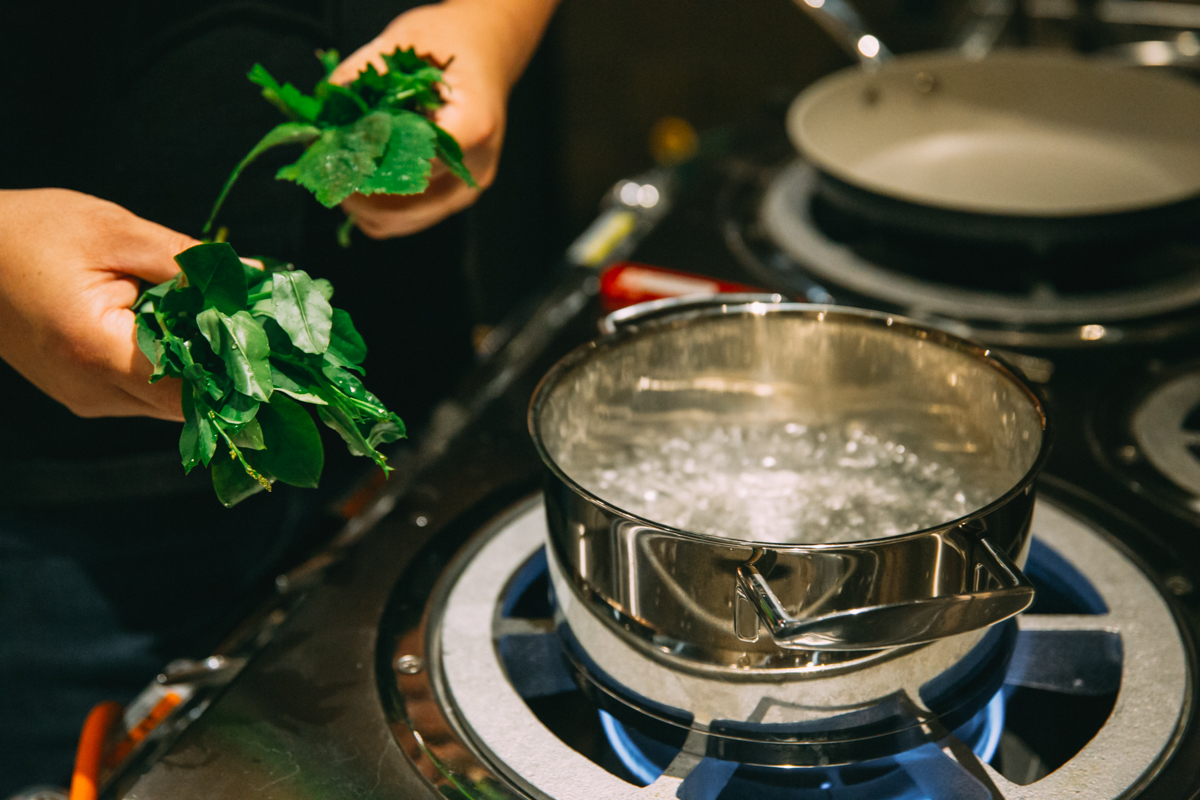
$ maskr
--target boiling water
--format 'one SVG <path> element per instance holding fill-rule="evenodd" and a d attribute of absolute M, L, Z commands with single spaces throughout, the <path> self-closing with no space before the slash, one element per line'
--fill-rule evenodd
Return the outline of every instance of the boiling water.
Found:
<path fill-rule="evenodd" d="M 712 425 L 624 426 L 596 431 L 561 455 L 560 466 L 587 490 L 620 508 L 660 524 L 704 534 L 771 543 L 845 542 L 895 535 L 934 526 L 965 515 L 999 496 L 994 490 L 967 485 L 957 470 L 925 453 L 917 453 L 897 436 L 879 435 L 860 425 L 815 427 L 792 423 L 763 425 Z"/>

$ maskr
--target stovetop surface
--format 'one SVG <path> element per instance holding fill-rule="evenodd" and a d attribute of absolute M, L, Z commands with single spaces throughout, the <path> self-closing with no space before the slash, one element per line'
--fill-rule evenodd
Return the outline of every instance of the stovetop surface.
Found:
<path fill-rule="evenodd" d="M 380 642 L 381 617 L 394 590 L 425 597 L 455 553 L 492 518 L 540 487 L 543 471 L 525 429 L 525 408 L 537 380 L 556 359 L 591 335 L 599 312 L 594 302 L 493 400 L 401 494 L 385 488 L 365 514 L 378 522 L 309 594 L 231 686 L 160 757 L 148 760 L 119 782 L 114 794 L 131 798 L 316 797 L 420 798 L 438 796 L 424 772 L 437 771 L 419 751 L 406 754 L 398 743 L 380 696 L 393 677 L 392 642 Z M 1152 385 L 1200 357 L 1200 341 L 1189 337 L 1153 344 L 1035 351 L 1055 364 L 1052 379 L 1043 387 L 1058 422 L 1055 449 L 1038 490 L 1113 534 L 1157 580 L 1185 623 L 1188 638 L 1200 636 L 1200 514 L 1188 494 L 1146 470 L 1124 420 Z M 635 260 L 747 283 L 757 282 L 730 251 L 720 224 L 720 199 L 730 174 L 791 157 L 776 136 L 765 136 L 753 128 L 724 157 L 690 167 L 681 201 L 634 254 Z M 1143 797 L 1176 798 L 1200 795 L 1200 731 L 1193 719 L 1175 757 Z M 743 150 L 756 154 L 754 164 L 736 153 Z"/>

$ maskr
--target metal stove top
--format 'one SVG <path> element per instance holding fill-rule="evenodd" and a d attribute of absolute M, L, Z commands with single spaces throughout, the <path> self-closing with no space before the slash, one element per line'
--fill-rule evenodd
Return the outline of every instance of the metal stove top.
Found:
<path fill-rule="evenodd" d="M 575 322 L 516 337 L 523 351 L 491 367 L 446 413 L 464 421 L 411 480 L 389 485 L 341 536 L 341 544 L 304 573 L 279 583 L 285 597 L 259 637 L 261 648 L 231 685 L 158 736 L 108 792 L 126 798 L 533 797 L 676 797 L 688 800 L 785 796 L 833 800 L 866 797 L 1059 798 L 1180 798 L 1200 796 L 1200 718 L 1192 698 L 1200 670 L 1192 642 L 1200 631 L 1200 488 L 1193 483 L 1200 398 L 1195 377 L 1200 345 L 1188 320 L 1195 316 L 1185 291 L 1153 297 L 1148 318 L 1080 317 L 1034 324 L 959 319 L 967 327 L 1013 335 L 1005 343 L 1053 364 L 1045 388 L 1058 419 L 1059 441 L 1040 488 L 1035 537 L 1040 544 L 1040 606 L 1019 619 L 1017 648 L 996 699 L 953 731 L 928 731 L 928 743 L 902 758 L 821 771 L 768 771 L 713 759 L 687 731 L 643 731 L 578 688 L 560 655 L 537 564 L 541 522 L 534 499 L 543 474 L 524 427 L 524 409 L 536 381 L 556 359 L 595 330 L 595 278 L 577 268 L 551 293 L 546 318 Z M 752 161 L 735 152 L 679 174 L 684 191 L 632 255 L 639 260 L 749 283 L 786 273 L 790 295 L 886 307 L 802 268 L 778 245 L 747 260 L 747 241 L 770 239 L 765 221 L 730 229 L 730 197 L 749 184 L 770 188 L 762 162 L 788 163 L 774 143 L 757 140 Z M 788 272 L 756 270 L 763 258 L 785 258 Z M 1126 337 L 1083 335 L 1087 324 L 1130 333 Z M 1026 333 L 1064 333 L 1071 339 L 1022 338 Z M 304 581 L 317 584 L 301 596 L 293 590 Z"/>
<path fill-rule="evenodd" d="M 426 743 L 422 756 L 441 765 L 440 778 L 448 788 L 469 776 L 495 794 L 544 796 L 556 798 L 763 797 L 772 784 L 797 790 L 828 783 L 825 797 L 1017 797 L 1049 799 L 1073 796 L 1086 783 L 1093 798 L 1117 798 L 1131 787 L 1149 785 L 1172 753 L 1192 701 L 1187 649 L 1167 602 L 1138 566 L 1101 532 L 1047 499 L 1036 510 L 1029 570 L 1046 599 L 1018 619 L 1017 647 L 1000 690 L 981 716 L 899 759 L 877 760 L 872 780 L 845 780 L 863 767 L 753 768 L 709 756 L 711 749 L 693 747 L 690 732 L 671 747 L 669 733 L 656 743 L 669 753 L 653 758 L 654 733 L 637 736 L 579 694 L 548 614 L 544 514 L 540 501 L 533 499 L 515 506 L 488 526 L 445 573 L 426 606 L 417 638 L 406 629 L 386 630 L 381 646 L 392 640 L 396 687 L 389 697 L 393 728 L 402 744 Z M 1059 764 L 1060 753 L 1037 754 L 1045 729 L 1060 726 L 1058 698 L 1101 709 L 1084 745 Z M 583 710 L 606 734 L 595 747 L 573 747 L 555 732 L 564 722 L 547 700 Z M 779 689 L 755 686 L 760 706 Z M 429 698 L 436 698 L 439 714 L 428 713 Z M 1030 696 L 1053 698 L 1037 705 Z M 919 686 L 903 690 L 917 698 Z"/>

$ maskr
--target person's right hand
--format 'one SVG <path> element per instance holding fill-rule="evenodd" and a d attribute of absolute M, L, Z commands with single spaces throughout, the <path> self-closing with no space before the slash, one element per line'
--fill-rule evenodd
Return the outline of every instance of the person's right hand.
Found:
<path fill-rule="evenodd" d="M 144 416 L 181 421 L 180 382 L 171 378 L 148 384 L 152 366 L 136 345 L 134 313 L 129 309 L 139 294 L 138 278 L 158 284 L 180 271 L 172 256 L 199 242 L 192 238 L 136 216 L 118 205 L 81 193 L 59 189 L 0 191 L 0 357 L 51 397 L 81 417 Z"/>

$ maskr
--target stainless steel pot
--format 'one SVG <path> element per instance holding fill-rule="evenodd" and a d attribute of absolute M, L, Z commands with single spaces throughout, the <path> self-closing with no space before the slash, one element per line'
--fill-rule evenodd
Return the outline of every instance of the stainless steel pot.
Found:
<path fill-rule="evenodd" d="M 1047 421 L 1039 399 L 1012 370 L 977 345 L 897 317 L 851 309 L 793 304 L 752 303 L 701 309 L 627 328 L 575 350 L 548 373 L 534 394 L 528 419 L 535 444 L 551 473 L 546 498 L 551 553 L 570 588 L 592 615 L 641 652 L 677 668 L 730 675 L 848 666 L 881 657 L 879 650 L 911 646 L 982 630 L 1025 609 L 1034 593 L 1018 566 L 1025 556 L 1033 501 L 1033 481 L 1048 452 Z M 611 433 L 613 423 L 625 429 L 666 424 L 683 416 L 716 424 L 734 422 L 772 424 L 792 420 L 835 426 L 865 423 L 906 436 L 991 492 L 990 501 L 963 517 L 924 530 L 851 543 L 777 544 L 698 534 L 633 514 L 587 489 L 561 466 L 573 446 Z"/>

